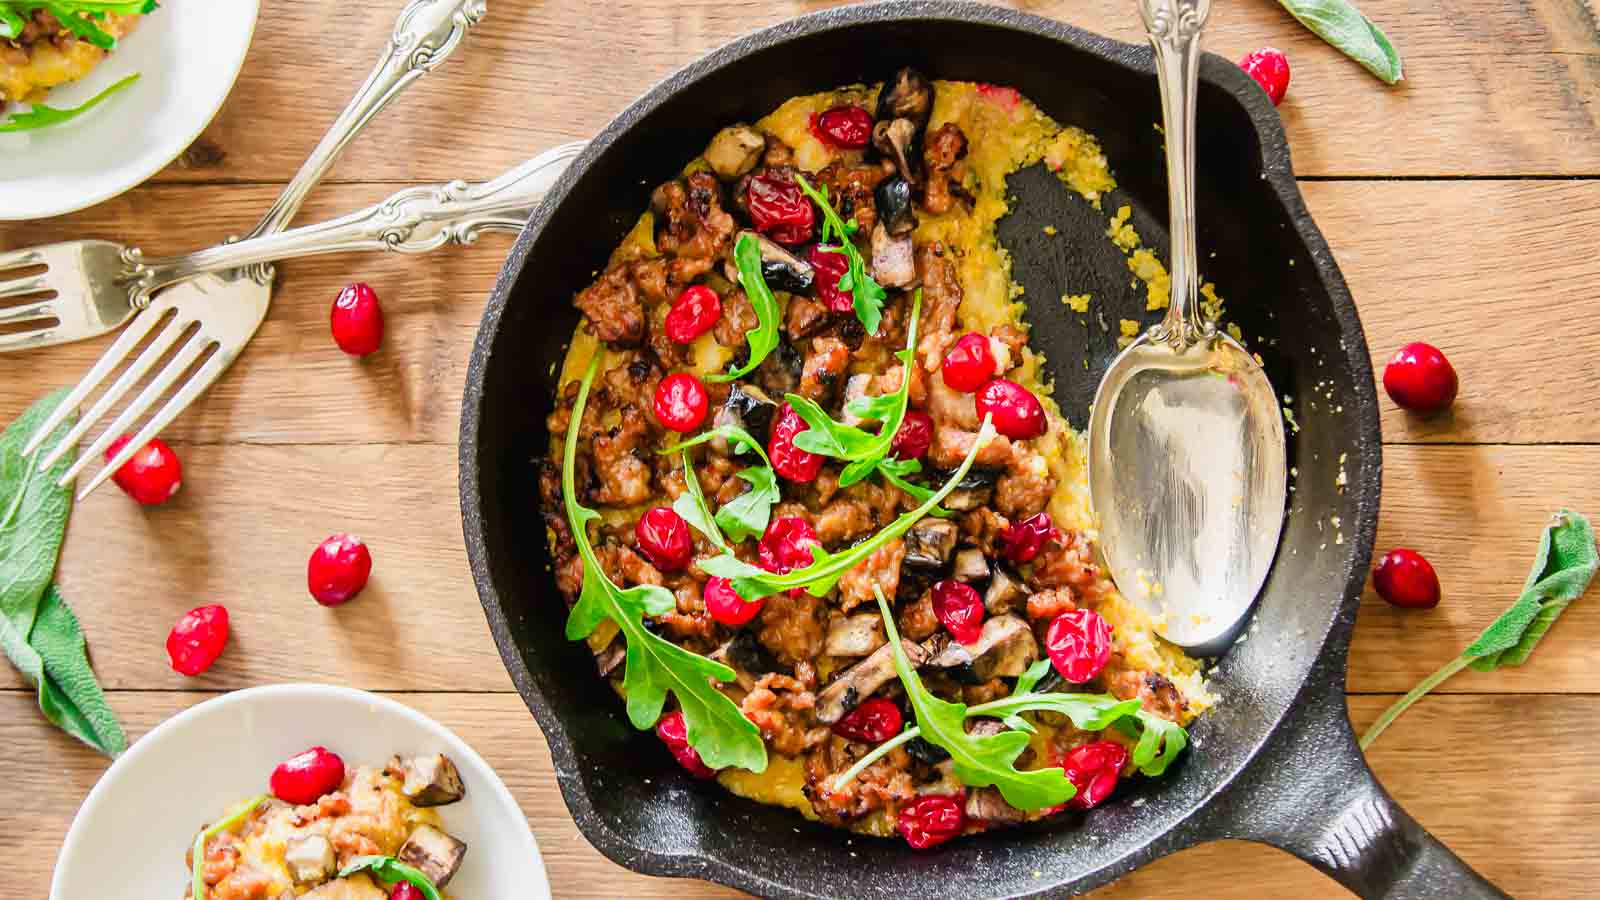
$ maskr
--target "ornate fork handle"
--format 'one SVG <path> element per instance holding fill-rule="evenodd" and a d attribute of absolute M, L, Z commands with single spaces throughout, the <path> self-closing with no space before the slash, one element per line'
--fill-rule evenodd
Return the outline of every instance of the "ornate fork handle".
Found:
<path fill-rule="evenodd" d="M 366 124 L 416 79 L 438 66 L 458 47 L 468 31 L 485 16 L 487 0 L 411 0 L 398 16 L 395 28 L 381 59 L 357 93 L 249 237 L 253 238 L 283 230 L 294 216 L 312 187 L 325 175 L 344 148 Z"/>
<path fill-rule="evenodd" d="M 166 285 L 202 274 L 308 255 L 373 250 L 413 253 L 427 252 L 449 243 L 471 245 L 484 230 L 520 231 L 530 214 L 585 145 L 573 142 L 549 150 L 492 181 L 476 185 L 460 181 L 405 189 L 373 206 L 327 222 L 210 248 L 186 256 L 145 261 L 137 248 L 124 251 L 125 268 L 119 281 L 127 284 L 134 302 L 141 302 Z"/>

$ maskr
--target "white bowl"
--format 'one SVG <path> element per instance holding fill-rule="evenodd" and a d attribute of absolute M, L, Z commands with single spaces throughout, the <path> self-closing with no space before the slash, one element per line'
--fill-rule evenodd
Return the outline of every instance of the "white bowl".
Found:
<path fill-rule="evenodd" d="M 243 64 L 256 24 L 259 0 L 163 0 L 160 8 L 146 17 L 86 79 L 53 90 L 44 103 L 57 108 L 75 107 L 126 76 L 138 71 L 140 80 L 77 119 L 49 128 L 0 136 L 0 220 L 36 219 L 72 212 L 114 197 L 150 178 L 183 152 L 205 129 L 225 101 Z"/>
<path fill-rule="evenodd" d="M 447 889 L 460 900 L 547 900 L 551 893 L 537 844 L 518 803 L 484 760 L 455 734 L 425 716 L 391 699 L 354 689 L 312 684 L 287 684 L 241 690 L 201 703 L 162 723 L 138 741 L 103 774 L 78 811 L 56 862 L 50 900 L 135 900 L 183 896 L 188 876 L 183 857 L 199 828 L 215 819 L 231 804 L 262 791 L 273 768 L 285 758 L 320 743 L 342 756 L 349 765 L 384 763 L 392 754 L 446 753 L 458 766 L 466 791 L 464 801 L 439 808 L 447 831 L 469 845 L 465 861 Z"/>

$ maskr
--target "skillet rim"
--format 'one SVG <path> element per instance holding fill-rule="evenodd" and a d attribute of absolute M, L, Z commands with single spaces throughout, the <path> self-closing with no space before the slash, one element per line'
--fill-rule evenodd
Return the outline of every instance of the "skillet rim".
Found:
<path fill-rule="evenodd" d="M 1062 43 L 1142 77 L 1155 77 L 1150 50 L 1030 13 L 960 0 L 887 0 L 823 10 L 789 19 L 725 43 L 653 85 L 600 131 L 535 211 L 513 245 L 492 290 L 472 347 L 463 399 L 458 458 L 464 536 L 473 579 L 498 649 L 516 688 L 544 733 L 562 795 L 583 837 L 614 862 L 643 874 L 701 878 L 762 895 L 811 898 L 818 896 L 769 879 L 713 855 L 671 855 L 643 847 L 612 830 L 596 812 L 577 769 L 576 751 L 561 719 L 546 705 L 512 639 L 502 600 L 489 571 L 478 474 L 478 437 L 485 372 L 503 312 L 534 245 L 555 211 L 572 197 L 573 187 L 615 141 L 672 98 L 723 67 L 791 40 L 862 25 L 932 21 L 972 24 L 1028 33 Z M 1318 649 L 1283 713 L 1243 753 L 1237 768 L 1153 839 L 1083 876 L 1048 884 L 1018 896 L 1041 897 L 1068 889 L 1075 893 L 1101 886 L 1152 860 L 1196 844 L 1228 836 L 1206 813 L 1220 796 L 1242 782 L 1272 779 L 1274 774 L 1255 771 L 1259 756 L 1291 723 L 1310 730 L 1327 725 L 1295 716 L 1304 699 L 1337 691 L 1342 709 L 1347 653 L 1375 541 L 1382 466 L 1376 388 L 1367 342 L 1350 291 L 1319 228 L 1312 220 L 1294 174 L 1287 139 L 1275 107 L 1250 77 L 1224 58 L 1207 53 L 1200 63 L 1200 81 L 1219 88 L 1244 109 L 1257 133 L 1262 179 L 1270 184 L 1311 259 L 1338 325 L 1359 418 L 1353 433 L 1358 473 L 1349 481 L 1357 513 L 1342 601 L 1331 605 Z M 1347 720 L 1334 726 L 1350 730 Z"/>

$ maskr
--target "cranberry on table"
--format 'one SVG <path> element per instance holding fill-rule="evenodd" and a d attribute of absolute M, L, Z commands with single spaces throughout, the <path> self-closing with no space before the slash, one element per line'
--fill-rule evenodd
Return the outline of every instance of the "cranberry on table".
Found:
<path fill-rule="evenodd" d="M 1076 748 L 1067 755 L 1061 764 L 1065 775 L 1077 789 L 1077 794 L 1066 803 L 1070 809 L 1086 810 L 1098 805 L 1113 793 L 1128 758 L 1128 752 L 1122 745 L 1109 741 L 1098 741 Z"/>
<path fill-rule="evenodd" d="M 900 733 L 903 725 L 903 714 L 893 701 L 883 697 L 874 697 L 866 700 L 832 726 L 833 732 L 849 740 L 863 743 L 878 744 L 893 738 Z"/>
<path fill-rule="evenodd" d="M 655 507 L 645 512 L 636 523 L 635 534 L 639 549 L 656 569 L 665 573 L 676 572 L 687 568 L 693 553 L 693 539 L 687 522 L 675 511 L 669 507 Z"/>
<path fill-rule="evenodd" d="M 1438 412 L 1449 406 L 1456 398 L 1459 385 L 1456 372 L 1446 357 L 1438 348 L 1423 342 L 1412 342 L 1400 348 L 1389 361 L 1383 372 L 1383 386 L 1394 402 L 1403 408 L 1424 415 Z"/>
<path fill-rule="evenodd" d="M 1008 525 L 1000 534 L 1002 556 L 1015 563 L 1025 563 L 1034 560 L 1049 541 L 1061 542 L 1062 538 L 1061 532 L 1054 525 L 1048 513 L 1040 512 L 1019 522 Z"/>
<path fill-rule="evenodd" d="M 821 545 L 813 526 L 804 518 L 797 516 L 788 516 L 772 519 L 758 544 L 758 566 L 775 574 L 782 574 L 811 565 L 814 560 L 812 548 Z"/>
<path fill-rule="evenodd" d="M 1375 569 L 1373 575 L 1374 586 L 1379 595 L 1390 604 L 1404 608 L 1426 609 L 1437 606 L 1441 597 L 1440 582 L 1434 569 L 1424 556 L 1412 549 L 1398 547 L 1386 554 Z"/>
<path fill-rule="evenodd" d="M 703 593 L 703 601 L 708 612 L 716 622 L 731 627 L 738 627 L 746 624 L 759 614 L 764 605 L 764 598 L 752 601 L 747 601 L 739 595 L 728 578 L 713 576 L 706 583 Z"/>
<path fill-rule="evenodd" d="M 962 798 L 958 796 L 942 795 L 926 795 L 903 807 L 899 813 L 896 828 L 913 849 L 926 849 L 943 843 L 961 834 L 965 826 L 965 818 Z"/>
<path fill-rule="evenodd" d="M 1256 81 L 1264 89 L 1275 106 L 1281 103 L 1286 93 L 1290 80 L 1290 66 L 1284 53 L 1278 49 L 1269 47 L 1254 51 L 1246 55 L 1240 62 L 1240 67 Z"/>
<path fill-rule="evenodd" d="M 130 497 L 142 505 L 152 506 L 164 503 L 180 490 L 182 483 L 182 464 L 173 449 L 159 438 L 153 438 L 112 475 L 112 480 Z M 132 439 L 132 434 L 125 434 L 114 441 L 106 450 L 105 457 L 109 463 Z"/>
<path fill-rule="evenodd" d="M 1076 684 L 1086 683 L 1100 673 L 1109 661 L 1112 644 L 1112 629 L 1104 619 L 1092 610 L 1079 609 L 1069 611 L 1058 616 L 1050 623 L 1046 635 L 1046 650 L 1054 668 L 1066 681 Z"/>
<path fill-rule="evenodd" d="M 893 457 L 900 460 L 919 459 L 925 456 L 930 449 L 933 438 L 934 425 L 931 416 L 926 413 L 915 410 L 907 410 L 900 427 L 892 439 L 890 451 Z"/>
<path fill-rule="evenodd" d="M 709 398 L 705 387 L 695 375 L 684 371 L 667 376 L 660 381 L 655 392 L 653 404 L 656 417 L 664 427 L 677 432 L 689 432 L 699 427 L 705 419 L 709 405 Z"/>
<path fill-rule="evenodd" d="M 683 290 L 673 302 L 665 318 L 665 329 L 669 339 L 680 344 L 688 344 L 715 326 L 722 313 L 720 297 L 711 287 L 696 284 Z"/>
<path fill-rule="evenodd" d="M 759 175 L 751 178 L 747 188 L 746 199 L 751 218 L 757 230 L 778 243 L 792 245 L 803 243 L 812 237 L 815 219 L 815 211 L 810 201 L 792 179 L 770 175 Z"/>
<path fill-rule="evenodd" d="M 196 676 L 209 669 L 222 652 L 229 636 L 229 614 L 224 606 L 217 604 L 195 608 L 181 616 L 170 632 L 166 644 L 171 668 L 186 676 Z"/>
<path fill-rule="evenodd" d="M 808 251 L 807 261 L 815 270 L 814 284 L 817 298 L 832 311 L 838 313 L 851 313 L 854 309 L 854 295 L 837 287 L 840 281 L 849 271 L 849 259 L 834 245 L 816 244 Z"/>
<path fill-rule="evenodd" d="M 981 633 L 985 611 L 982 598 L 976 589 L 967 583 L 951 580 L 941 580 L 932 586 L 932 606 L 936 617 L 951 635 L 962 644 L 971 644 L 977 641 Z"/>
<path fill-rule="evenodd" d="M 980 417 L 987 415 L 998 433 L 1012 440 L 1025 440 L 1042 436 L 1049 428 L 1042 405 L 1036 396 L 1016 382 L 1004 379 L 993 379 L 980 388 L 975 399 L 977 411 Z"/>
<path fill-rule="evenodd" d="M 320 605 L 331 607 L 342 605 L 357 595 L 367 585 L 372 567 L 372 559 L 369 549 L 359 537 L 345 533 L 338 533 L 329 537 L 315 548 L 308 563 L 307 572 L 308 591 Z"/>
<path fill-rule="evenodd" d="M 395 884 L 389 892 L 387 900 L 425 900 L 421 890 L 411 883 L 402 881 Z"/>
<path fill-rule="evenodd" d="M 852 105 L 841 105 L 828 109 L 815 117 L 814 130 L 820 139 L 834 146 L 846 149 L 861 149 L 869 143 L 874 124 L 873 116 L 865 109 Z"/>
<path fill-rule="evenodd" d="M 988 336 L 974 332 L 970 332 L 961 337 L 944 358 L 940 370 L 944 383 L 952 389 L 962 393 L 973 393 L 995 377 L 996 371 L 996 362 L 992 353 Z"/>
<path fill-rule="evenodd" d="M 384 332 L 384 318 L 377 296 L 371 287 L 365 283 L 358 282 L 345 287 L 335 299 L 331 312 L 331 331 L 336 343 L 343 352 L 355 356 L 365 356 L 377 351 L 381 345 Z"/>
<path fill-rule="evenodd" d="M 675 710 L 663 715 L 657 723 L 655 731 L 681 766 L 697 778 L 706 779 L 714 778 L 717 772 L 705 765 L 697 751 L 689 744 L 686 723 L 682 711 Z"/>
<path fill-rule="evenodd" d="M 824 462 L 824 457 L 797 447 L 794 442 L 794 437 L 810 427 L 790 405 L 785 403 L 781 409 L 777 422 L 773 425 L 768 447 L 768 454 L 777 474 L 788 480 L 800 483 L 809 483 L 817 478 Z"/>
<path fill-rule="evenodd" d="M 281 800 L 299 806 L 316 803 L 318 799 L 339 789 L 345 778 L 345 765 L 338 755 L 321 746 L 315 746 L 280 763 L 273 771 L 270 778 L 270 788 L 274 796 Z"/>

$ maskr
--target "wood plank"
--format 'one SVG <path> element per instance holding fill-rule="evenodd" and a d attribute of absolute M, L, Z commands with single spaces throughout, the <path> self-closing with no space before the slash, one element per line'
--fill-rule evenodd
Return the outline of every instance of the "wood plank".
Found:
<path fill-rule="evenodd" d="M 1565 361 L 1600 357 L 1600 319 L 1577 313 L 1590 305 L 1589 287 L 1600 280 L 1600 257 L 1582 251 L 1579 236 L 1600 232 L 1600 181 L 1472 181 L 1466 182 L 1305 183 L 1308 201 L 1352 286 L 1378 370 L 1396 347 L 1412 340 L 1427 340 L 1445 348 L 1462 377 L 1461 399 L 1451 414 L 1423 422 L 1382 401 L 1384 431 L 1389 440 L 1510 443 L 1600 442 L 1599 369 Z M 242 358 L 202 401 L 174 424 L 168 435 L 187 442 L 455 441 L 466 362 L 484 302 L 510 242 L 503 236 L 487 236 L 477 248 L 443 250 L 422 261 L 391 255 L 348 255 L 293 261 L 280 266 L 281 285 L 267 320 Z M 150 186 L 76 216 L 26 226 L 0 223 L 0 247 L 89 236 L 120 236 L 155 253 L 182 252 L 200 236 L 246 232 L 277 192 L 271 188 Z M 12 418 L 47 385 L 68 384 L 90 365 L 113 339 L 20 354 L 0 355 L 0 421 Z M 372 282 L 386 305 L 386 349 L 362 363 L 341 354 L 327 336 L 328 305 L 341 286 L 356 278 Z M 378 200 L 393 188 L 351 184 L 322 189 L 305 214 L 307 222 L 329 217 Z"/>
<path fill-rule="evenodd" d="M 59 576 L 65 595 L 83 621 L 102 682 L 110 688 L 235 688 L 292 677 L 392 690 L 501 690 L 510 684 L 495 654 L 467 568 L 458 510 L 455 451 L 449 445 L 287 446 L 178 444 L 187 472 L 185 489 L 169 505 L 151 510 L 134 506 L 114 488 L 95 493 L 72 519 Z M 1435 563 L 1446 598 L 1436 611 L 1393 610 L 1369 592 L 1361 611 L 1350 663 L 1350 689 L 1360 692 L 1403 692 L 1455 654 L 1512 601 L 1524 578 L 1543 522 L 1561 503 L 1592 513 L 1600 511 L 1600 485 L 1588 474 L 1600 467 L 1600 447 L 1390 446 L 1378 552 L 1397 545 L 1418 548 Z M 1465 673 L 1444 686 L 1446 692 L 1600 692 L 1600 673 L 1592 664 L 1589 637 L 1600 631 L 1600 602 L 1574 604 L 1527 665 L 1489 675 Z M 374 580 L 365 593 L 346 607 L 330 611 L 315 605 L 305 592 L 305 562 L 316 542 L 340 529 L 362 535 L 375 554 Z M 234 642 L 211 672 L 192 682 L 169 670 L 162 646 L 168 630 L 183 610 L 216 601 L 231 608 Z M 551 592 L 545 612 L 556 629 L 566 612 Z M 22 685 L 12 669 L 0 666 L 0 687 Z M 425 633 L 427 652 L 396 653 Z M 294 664 L 286 669 L 284 649 L 293 644 Z"/>
<path fill-rule="evenodd" d="M 1374 749 L 1372 764 L 1399 801 L 1470 863 L 1515 896 L 1576 897 L 1600 872 L 1590 841 L 1591 823 L 1600 810 L 1600 795 L 1591 776 L 1600 759 L 1587 726 L 1600 712 L 1600 697 L 1443 697 L 1402 718 Z M 397 698 L 444 723 L 475 747 L 504 779 L 529 816 L 558 897 L 726 898 L 740 895 L 702 882 L 658 879 L 633 874 L 602 858 L 579 834 L 558 794 L 546 745 L 518 697 L 511 694 L 411 694 Z M 45 897 L 53 863 L 74 811 L 107 762 L 40 722 L 26 693 L 0 691 L 0 735 L 9 751 L 0 760 L 0 780 L 31 785 L 13 797 L 7 820 L 17 824 L 5 829 L 12 897 Z M 1176 900 L 1189 897 L 1344 896 L 1328 878 L 1285 854 L 1261 845 L 1229 842 L 1202 846 L 1160 861 L 1093 895 L 1102 900 Z M 209 695 L 184 692 L 118 693 L 111 699 L 132 734 L 141 735 L 159 721 Z M 1385 698 L 1352 699 L 1353 715 L 1361 725 L 1375 717 Z M 1505 840 L 1508 822 L 1526 839 Z"/>

